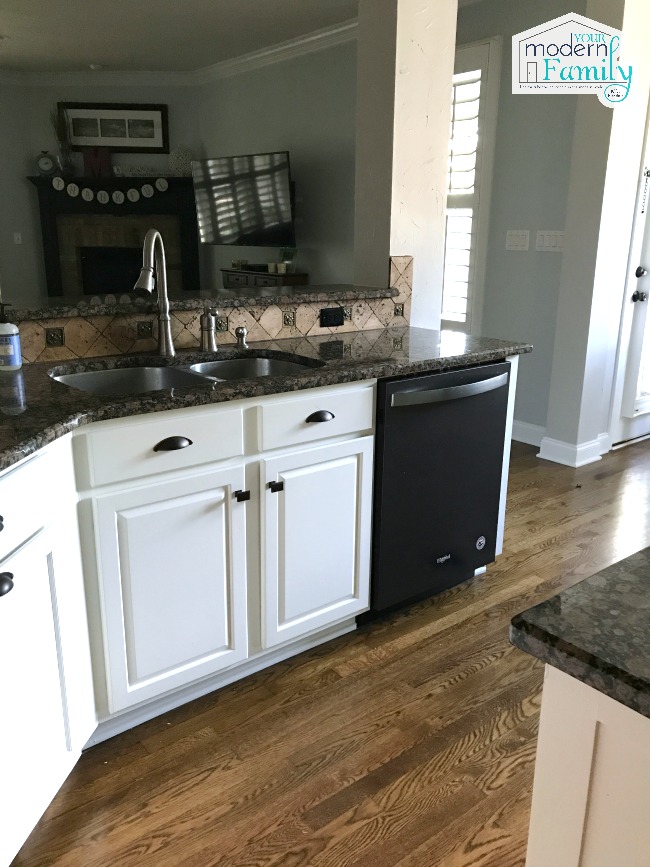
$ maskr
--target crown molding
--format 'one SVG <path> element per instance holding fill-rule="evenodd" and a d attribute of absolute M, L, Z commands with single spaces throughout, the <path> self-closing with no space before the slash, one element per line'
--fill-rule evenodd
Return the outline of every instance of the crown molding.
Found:
<path fill-rule="evenodd" d="M 196 70 L 194 74 L 194 83 L 202 84 L 252 71 L 349 42 L 357 38 L 358 21 L 354 19 L 339 24 L 317 30 L 294 39 L 229 60 Z"/>
<path fill-rule="evenodd" d="M 129 86 L 174 87 L 195 86 L 253 71 L 352 41 L 357 39 L 358 24 L 355 18 L 275 45 L 192 71 L 175 72 L 161 71 L 112 71 L 108 70 L 94 71 L 89 70 L 53 73 L 25 73 L 0 70 L 0 83 L 35 86 L 77 86 L 110 87 Z"/>

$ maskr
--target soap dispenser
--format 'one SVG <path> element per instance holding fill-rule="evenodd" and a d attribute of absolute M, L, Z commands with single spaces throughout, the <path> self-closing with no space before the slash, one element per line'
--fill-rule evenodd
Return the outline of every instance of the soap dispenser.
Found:
<path fill-rule="evenodd" d="M 20 338 L 18 326 L 12 323 L 8 322 L 5 310 L 10 304 L 0 302 L 0 372 L 7 372 L 16 371 L 20 369 L 22 365 Z"/>
<path fill-rule="evenodd" d="M 216 352 L 218 348 L 216 341 L 216 320 L 217 310 L 208 303 L 206 303 L 203 313 L 200 318 L 201 336 L 201 351 Z"/>

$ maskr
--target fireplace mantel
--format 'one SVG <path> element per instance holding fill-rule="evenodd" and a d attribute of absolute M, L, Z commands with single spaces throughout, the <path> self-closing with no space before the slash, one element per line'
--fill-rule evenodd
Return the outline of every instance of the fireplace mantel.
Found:
<path fill-rule="evenodd" d="M 74 183 L 79 189 L 88 188 L 93 191 L 93 200 L 88 202 L 79 195 L 72 197 L 64 190 L 56 190 L 50 177 L 28 177 L 37 189 L 38 193 L 48 296 L 68 295 L 70 291 L 64 291 L 59 227 L 61 218 L 89 216 L 89 223 L 103 215 L 114 221 L 124 217 L 164 216 L 177 218 L 180 249 L 180 277 L 183 291 L 197 293 L 199 286 L 198 235 L 192 178 L 183 177 L 167 177 L 168 190 L 160 191 L 155 187 L 155 177 L 98 178 L 65 178 L 65 184 Z M 131 188 L 140 192 L 145 183 L 154 187 L 154 193 L 149 199 L 141 195 L 137 202 L 131 202 L 126 195 Z M 106 205 L 97 201 L 97 193 L 104 189 L 111 198 Z M 118 190 L 124 193 L 123 204 L 114 204 L 112 194 Z M 142 226 L 151 227 L 146 219 Z"/>

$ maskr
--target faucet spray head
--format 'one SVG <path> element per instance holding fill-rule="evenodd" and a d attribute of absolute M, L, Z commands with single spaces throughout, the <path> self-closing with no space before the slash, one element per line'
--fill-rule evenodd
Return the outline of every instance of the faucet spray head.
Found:
<path fill-rule="evenodd" d="M 153 267 L 143 266 L 140 272 L 140 274 L 134 286 L 134 290 L 144 290 L 150 293 L 154 292 L 155 285 L 154 272 Z"/>

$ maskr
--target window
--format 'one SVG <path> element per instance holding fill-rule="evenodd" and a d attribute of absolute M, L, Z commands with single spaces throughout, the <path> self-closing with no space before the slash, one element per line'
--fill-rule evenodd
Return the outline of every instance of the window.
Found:
<path fill-rule="evenodd" d="M 497 104 L 500 58 L 500 40 L 495 38 L 487 42 L 457 49 L 452 87 L 452 112 L 450 132 L 445 251 L 441 327 L 467 331 L 480 329 L 482 310 L 483 283 Z"/>

